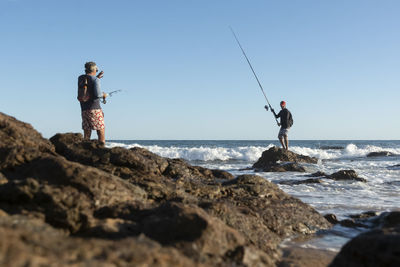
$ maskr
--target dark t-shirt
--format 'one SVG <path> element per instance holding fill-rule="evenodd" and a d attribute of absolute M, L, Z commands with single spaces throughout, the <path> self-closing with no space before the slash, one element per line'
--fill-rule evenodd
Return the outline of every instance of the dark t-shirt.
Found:
<path fill-rule="evenodd" d="M 101 109 L 100 103 L 100 99 L 102 95 L 100 88 L 100 84 L 99 80 L 96 76 L 88 75 L 83 75 L 82 75 L 78 77 L 78 85 L 83 82 L 83 79 L 87 76 L 88 78 L 88 88 L 90 96 L 89 100 L 85 102 L 80 102 L 81 108 L 82 111 L 86 110 Z"/>
<path fill-rule="evenodd" d="M 277 115 L 277 117 L 280 117 L 280 123 L 282 128 L 291 128 L 288 126 L 289 122 L 289 118 L 292 116 L 289 110 L 285 108 L 284 107 Z"/>

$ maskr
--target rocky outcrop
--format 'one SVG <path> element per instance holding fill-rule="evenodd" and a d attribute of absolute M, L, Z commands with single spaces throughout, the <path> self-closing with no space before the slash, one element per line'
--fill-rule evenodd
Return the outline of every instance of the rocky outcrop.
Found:
<path fill-rule="evenodd" d="M 367 157 L 385 157 L 394 156 L 395 154 L 391 152 L 387 151 L 382 151 L 378 152 L 372 152 L 368 154 L 367 153 Z"/>
<path fill-rule="evenodd" d="M 275 147 L 271 147 L 271 148 L 263 152 L 261 158 L 257 162 L 253 164 L 252 168 L 256 171 L 273 172 L 295 171 L 296 172 L 306 172 L 305 168 L 298 163 L 311 163 L 316 164 L 319 160 L 316 158 L 306 156 L 297 154 L 296 153 L 279 148 Z"/>
<path fill-rule="evenodd" d="M 364 178 L 359 177 L 357 173 L 353 170 L 341 170 L 339 171 L 334 173 L 328 176 L 327 177 L 327 178 L 338 181 L 343 181 L 341 180 L 349 181 L 353 180 L 355 181 L 366 182 L 368 181 Z"/>
<path fill-rule="evenodd" d="M 389 213 L 384 213 L 375 220 L 380 223 L 378 227 L 371 231 L 362 234 L 349 241 L 341 250 L 330 265 L 331 267 L 348 266 L 400 266 L 400 212 L 393 212 Z"/>
<path fill-rule="evenodd" d="M 1 159 L 0 168 L 0 238 L 9 241 L 0 243 L 0 262 L 10 262 L 13 258 L 32 266 L 54 264 L 62 266 L 72 263 L 78 266 L 132 266 L 137 265 L 160 266 L 274 266 L 279 260 L 281 255 L 278 246 L 285 238 L 296 235 L 308 235 L 320 229 L 330 228 L 331 224 L 311 207 L 281 191 L 277 186 L 258 176 L 244 175 L 235 178 L 227 172 L 192 166 L 180 159 L 169 159 L 160 157 L 142 148 L 125 149 L 121 148 L 106 148 L 95 142 L 84 141 L 80 134 L 57 134 L 49 141 L 45 139 L 30 126 L 4 114 L 0 114 Z"/>
<path fill-rule="evenodd" d="M 359 177 L 355 170 L 341 170 L 330 175 L 329 175 L 323 172 L 318 172 L 308 175 L 310 177 L 321 177 L 337 181 L 352 181 L 367 182 L 367 180 L 365 178 Z"/>

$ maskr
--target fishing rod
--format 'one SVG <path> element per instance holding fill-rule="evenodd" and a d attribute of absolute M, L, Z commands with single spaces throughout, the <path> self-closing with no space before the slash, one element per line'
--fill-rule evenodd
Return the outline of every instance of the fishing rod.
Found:
<path fill-rule="evenodd" d="M 107 96 L 112 97 L 113 94 L 123 91 L 121 90 L 117 90 L 107 93 L 106 94 Z M 106 104 L 107 102 L 105 98 L 103 98 L 103 104 Z"/>
<path fill-rule="evenodd" d="M 264 96 L 268 104 L 268 105 L 272 112 L 273 109 L 270 104 L 268 99 L 260 82 L 249 60 L 237 37 L 235 33 L 232 28 L 231 26 L 230 29 L 238 44 L 241 50 L 249 65 L 253 73 Z M 275 119 L 279 127 L 279 123 L 276 117 L 274 116 Z"/>

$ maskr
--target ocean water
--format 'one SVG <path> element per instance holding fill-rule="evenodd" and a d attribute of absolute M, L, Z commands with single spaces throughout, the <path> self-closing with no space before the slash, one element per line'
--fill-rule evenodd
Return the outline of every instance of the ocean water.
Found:
<path fill-rule="evenodd" d="M 379 212 L 400 210 L 400 140 L 390 141 L 305 141 L 295 140 L 290 142 L 290 150 L 296 153 L 319 158 L 318 164 L 310 164 L 304 165 L 308 173 L 298 173 L 294 172 L 276 173 L 261 172 L 255 173 L 278 185 L 282 190 L 312 206 L 322 214 L 334 213 L 339 219 L 346 219 L 352 214 L 357 214 L 368 211 L 374 211 Z M 137 146 L 145 148 L 163 157 L 176 158 L 183 158 L 191 164 L 213 169 L 225 170 L 235 175 L 248 174 L 255 174 L 248 170 L 244 171 L 240 170 L 249 167 L 260 158 L 263 151 L 279 145 L 279 141 L 252 141 L 214 140 L 200 141 L 196 140 L 168 141 L 147 141 L 116 140 L 105 143 L 109 147 L 121 146 L 128 148 Z M 349 228 L 336 226 L 331 230 L 322 233 L 318 237 L 303 243 L 303 246 L 338 251 L 343 244 L 356 235 L 367 229 L 361 228 Z M 355 170 L 359 176 L 367 179 L 367 183 L 352 181 L 336 181 L 325 179 L 322 184 L 285 185 L 279 183 L 288 180 L 302 180 L 307 179 L 306 175 L 319 171 L 329 174 L 338 171 L 347 169 Z M 370 152 L 390 152 L 391 156 L 367 157 Z"/>

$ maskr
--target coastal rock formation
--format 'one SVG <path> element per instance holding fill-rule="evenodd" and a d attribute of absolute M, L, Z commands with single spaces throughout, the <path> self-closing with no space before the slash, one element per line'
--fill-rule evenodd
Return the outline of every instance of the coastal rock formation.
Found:
<path fill-rule="evenodd" d="M 360 235 L 351 240 L 344 246 L 331 264 L 330 267 L 349 266 L 400 266 L 400 212 L 392 212 L 383 214 L 376 219 L 381 223 L 378 228 Z"/>
<path fill-rule="evenodd" d="M 329 175 L 323 172 L 318 172 L 308 175 L 310 177 L 322 177 L 338 181 L 352 181 L 367 182 L 367 180 L 365 178 L 359 177 L 355 170 L 341 170 L 330 175 Z"/>
<path fill-rule="evenodd" d="M 0 233 L 2 240 L 8 240 L 0 244 L 0 262 L 10 262 L 13 258 L 32 266 L 56 263 L 61 266 L 71 263 L 77 265 L 108 266 L 112 265 L 125 266 L 142 265 L 157 266 L 274 266 L 281 256 L 278 246 L 286 237 L 311 234 L 320 229 L 327 229 L 332 225 L 311 207 L 281 191 L 277 186 L 258 176 L 244 175 L 235 178 L 227 172 L 207 169 L 190 165 L 183 160 L 162 158 L 142 148 L 106 148 L 94 141 L 84 141 L 81 134 L 58 134 L 51 138 L 51 142 L 45 139 L 30 126 L 0 112 L 0 158 Z"/>
<path fill-rule="evenodd" d="M 315 164 L 319 161 L 317 158 L 300 155 L 293 152 L 289 151 L 276 147 L 271 147 L 271 148 L 263 152 L 261 158 L 259 158 L 257 162 L 253 164 L 252 168 L 257 171 L 272 172 L 280 172 L 289 171 L 302 172 L 306 172 L 305 168 L 298 163 L 311 163 Z"/>
<path fill-rule="evenodd" d="M 394 156 L 395 154 L 391 152 L 387 151 L 382 151 L 378 152 L 372 152 L 368 154 L 367 153 L 367 157 L 383 157 Z"/>
<path fill-rule="evenodd" d="M 339 171 L 327 176 L 327 178 L 338 181 L 341 180 L 353 180 L 362 182 L 366 182 L 368 181 L 364 178 L 359 177 L 357 173 L 353 170 L 341 170 Z"/>

